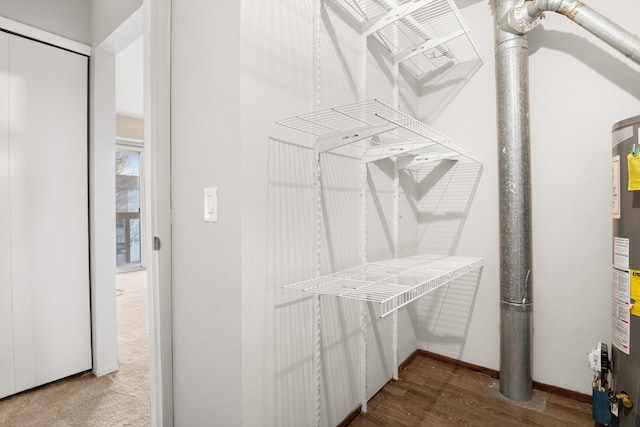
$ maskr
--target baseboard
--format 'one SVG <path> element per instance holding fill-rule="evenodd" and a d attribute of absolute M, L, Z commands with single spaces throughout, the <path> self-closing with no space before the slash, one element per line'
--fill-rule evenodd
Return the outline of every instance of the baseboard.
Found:
<path fill-rule="evenodd" d="M 554 394 L 563 397 L 574 400 L 579 402 L 584 403 L 592 404 L 592 395 L 585 394 L 555 386 L 533 381 L 533 388 L 537 390 Z"/>
<path fill-rule="evenodd" d="M 473 364 L 456 359 L 446 356 L 431 352 L 426 350 L 418 349 L 416 352 L 421 355 L 436 360 L 458 367 L 468 369 L 472 371 L 481 373 L 489 376 L 493 378 L 499 378 L 499 371 L 481 366 Z"/>
<path fill-rule="evenodd" d="M 493 378 L 499 379 L 499 371 L 492 369 L 469 363 L 420 349 L 415 352 L 421 354 L 427 357 L 460 367 L 485 374 Z M 533 388 L 540 391 L 547 392 L 583 403 L 592 403 L 592 395 L 586 394 L 571 390 L 543 383 L 537 381 L 533 381 Z"/>
<path fill-rule="evenodd" d="M 116 364 L 115 366 L 112 366 L 108 368 L 97 369 L 93 369 L 91 372 L 97 377 L 99 377 L 115 372 L 119 370 L 119 365 Z"/>
<path fill-rule="evenodd" d="M 362 413 L 362 409 L 361 405 L 359 405 L 351 411 L 342 421 L 338 423 L 336 427 L 346 427 L 353 421 Z M 403 361 L 399 364 L 398 368 L 398 372 L 400 372 L 406 368 L 419 354 L 419 350 L 417 350 L 412 353 Z"/>
<path fill-rule="evenodd" d="M 358 405 L 355 409 L 348 414 L 340 423 L 338 423 L 336 427 L 346 427 L 353 421 L 362 413 L 361 409 L 361 405 Z"/>
<path fill-rule="evenodd" d="M 399 364 L 398 368 L 398 372 L 400 372 L 404 370 L 418 355 L 418 350 L 416 350 L 408 356 L 404 361 Z"/>

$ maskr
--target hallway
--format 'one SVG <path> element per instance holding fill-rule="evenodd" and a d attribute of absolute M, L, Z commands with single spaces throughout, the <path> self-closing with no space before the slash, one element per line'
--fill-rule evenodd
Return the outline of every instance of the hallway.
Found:
<path fill-rule="evenodd" d="M 8 427 L 73 426 L 150 426 L 150 409 L 146 277 L 146 271 L 136 271 L 117 275 L 118 341 L 119 371 L 97 378 L 90 373 L 75 376 L 0 400 L 0 425 Z"/>

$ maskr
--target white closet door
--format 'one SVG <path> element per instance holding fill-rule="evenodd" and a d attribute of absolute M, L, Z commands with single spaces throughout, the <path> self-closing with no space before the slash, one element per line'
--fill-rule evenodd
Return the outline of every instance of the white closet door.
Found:
<path fill-rule="evenodd" d="M 12 286 L 16 390 L 20 391 L 83 371 L 91 368 L 90 314 L 89 303 L 87 129 L 87 58 L 76 54 L 12 35 L 9 42 L 9 67 L 11 82 L 9 89 L 10 113 L 9 117 Z"/>
<path fill-rule="evenodd" d="M 8 68 L 9 36 L 5 33 L 0 33 L 0 397 L 15 393 L 14 363 L 12 305 L 10 255 L 10 237 L 9 182 L 8 90 L 9 85 Z"/>

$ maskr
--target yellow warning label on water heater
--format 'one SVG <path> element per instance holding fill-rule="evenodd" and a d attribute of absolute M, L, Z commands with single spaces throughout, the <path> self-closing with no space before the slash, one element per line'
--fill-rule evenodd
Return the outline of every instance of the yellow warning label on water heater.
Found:
<path fill-rule="evenodd" d="M 640 154 L 632 153 L 627 154 L 628 164 L 628 191 L 640 190 Z"/>
<path fill-rule="evenodd" d="M 630 276 L 630 297 L 632 301 L 633 305 L 631 307 L 631 314 L 636 316 L 640 316 L 640 270 L 629 270 Z"/>

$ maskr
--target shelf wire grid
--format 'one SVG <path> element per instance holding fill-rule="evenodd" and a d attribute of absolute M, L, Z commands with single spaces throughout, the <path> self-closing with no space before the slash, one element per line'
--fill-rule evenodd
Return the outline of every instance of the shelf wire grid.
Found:
<path fill-rule="evenodd" d="M 380 317 L 384 317 L 389 314 L 461 276 L 483 267 L 483 258 L 429 255 L 417 255 L 412 257 L 398 258 L 377 262 L 364 264 L 350 269 L 292 284 L 283 286 L 283 288 L 309 292 L 320 295 L 329 295 L 380 304 Z"/>
<path fill-rule="evenodd" d="M 368 23 L 375 23 L 384 19 L 388 24 L 374 32 L 375 37 L 386 47 L 396 60 L 404 65 L 416 76 L 420 77 L 451 62 L 462 63 L 475 60 L 482 61 L 481 56 L 470 35 L 470 30 L 453 0 L 408 0 L 395 2 L 391 0 L 340 0 L 343 6 L 365 29 Z M 419 5 L 417 9 L 407 14 L 401 13 L 403 9 L 413 4 Z"/>
<path fill-rule="evenodd" d="M 336 147 L 351 145 L 360 150 L 360 157 L 368 162 L 390 157 L 412 157 L 409 169 L 417 167 L 423 162 L 463 156 L 477 162 L 481 162 L 476 154 L 466 147 L 414 118 L 376 99 L 365 101 L 299 115 L 276 122 L 277 124 L 319 137 L 320 149 L 325 146 Z"/>

